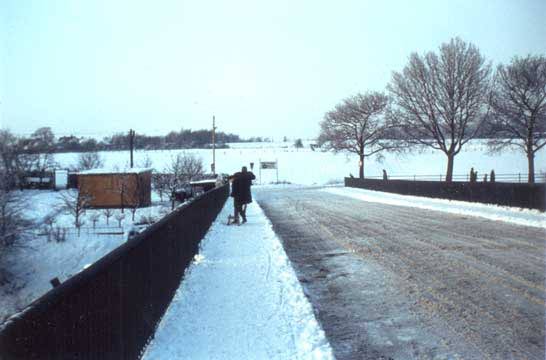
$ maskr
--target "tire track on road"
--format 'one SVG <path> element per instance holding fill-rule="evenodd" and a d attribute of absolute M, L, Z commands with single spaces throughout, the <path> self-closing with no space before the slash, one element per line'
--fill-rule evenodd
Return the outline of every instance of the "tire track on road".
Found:
<path fill-rule="evenodd" d="M 427 322 L 442 318 L 445 327 L 453 337 L 447 341 L 458 344 L 457 333 L 462 335 L 474 358 L 525 357 L 531 359 L 544 359 L 544 284 L 543 280 L 544 268 L 544 241 L 540 231 L 491 221 L 475 220 L 429 211 L 369 203 L 314 191 L 284 192 L 274 200 L 267 202 L 273 208 L 281 208 L 281 213 L 299 217 L 293 223 L 303 235 L 325 240 L 366 261 L 373 261 L 395 276 L 406 294 L 415 300 L 414 309 L 419 315 L 428 314 Z M 495 249 L 499 258 L 487 255 L 488 247 Z M 513 263 L 508 267 L 501 256 L 509 256 Z M 497 239 L 491 237 L 499 233 L 504 234 Z M 318 245 L 313 248 L 317 251 L 322 250 Z M 529 261 L 525 262 L 525 255 L 529 255 Z M 501 296 L 510 293 L 510 298 Z"/>

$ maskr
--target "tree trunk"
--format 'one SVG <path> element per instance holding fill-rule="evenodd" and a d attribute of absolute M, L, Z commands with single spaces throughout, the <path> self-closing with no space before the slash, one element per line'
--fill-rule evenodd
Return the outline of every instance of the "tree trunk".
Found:
<path fill-rule="evenodd" d="M 527 155 L 528 159 L 528 183 L 533 183 L 535 182 L 534 167 L 534 154 L 532 151 L 528 151 Z"/>
<path fill-rule="evenodd" d="M 447 154 L 448 160 L 447 170 L 446 175 L 446 182 L 452 182 L 453 173 L 454 161 L 454 157 L 456 157 L 452 154 Z"/>
<path fill-rule="evenodd" d="M 364 156 L 363 154 L 359 154 L 360 161 L 359 162 L 359 178 L 362 179 L 364 178 Z"/>

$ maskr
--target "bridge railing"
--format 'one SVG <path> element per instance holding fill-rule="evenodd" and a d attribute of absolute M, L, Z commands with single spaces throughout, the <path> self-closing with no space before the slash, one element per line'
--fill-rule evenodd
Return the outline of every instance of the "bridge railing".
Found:
<path fill-rule="evenodd" d="M 445 174 L 388 174 L 388 179 L 393 180 L 403 180 L 426 181 L 445 181 L 446 177 Z M 498 174 L 495 174 L 495 182 L 521 183 L 527 183 L 528 179 L 528 173 L 502 173 Z M 452 181 L 469 181 L 469 174 L 453 174 Z M 535 182 L 540 183 L 546 182 L 546 173 L 535 173 Z M 478 173 L 478 177 L 477 182 L 483 182 L 484 175 L 487 175 L 487 182 L 490 182 L 490 173 Z M 374 175 L 370 176 L 366 175 L 365 178 L 372 179 L 383 179 L 383 175 Z"/>
<path fill-rule="evenodd" d="M 408 195 L 464 201 L 485 203 L 523 208 L 536 209 L 542 211 L 546 211 L 545 200 L 545 192 L 546 184 L 542 183 L 529 184 L 525 183 L 479 182 L 474 183 L 455 181 L 449 183 L 437 181 L 420 181 L 392 179 L 384 180 L 365 178 L 366 179 L 350 178 L 345 178 L 345 186 Z"/>
<path fill-rule="evenodd" d="M 9 319 L 0 330 L 0 359 L 138 359 L 173 297 L 182 279 L 184 272 L 198 251 L 199 243 L 228 198 L 229 186 L 224 186 L 205 193 L 191 202 L 180 207 L 104 257 L 91 266 L 41 297 L 19 314 Z"/>

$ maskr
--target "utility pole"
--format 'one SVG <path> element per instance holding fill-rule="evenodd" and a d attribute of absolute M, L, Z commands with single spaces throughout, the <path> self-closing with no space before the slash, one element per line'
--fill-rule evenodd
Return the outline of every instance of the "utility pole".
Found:
<path fill-rule="evenodd" d="M 213 175 L 216 175 L 215 162 L 215 132 L 216 128 L 215 123 L 215 117 L 213 114 L 213 119 L 212 136 L 213 154 L 213 161 L 211 167 L 211 168 Z"/>
<path fill-rule="evenodd" d="M 129 138 L 130 156 L 130 167 L 133 168 L 133 157 L 134 143 L 135 131 L 131 129 L 130 128 L 129 134 Z"/>

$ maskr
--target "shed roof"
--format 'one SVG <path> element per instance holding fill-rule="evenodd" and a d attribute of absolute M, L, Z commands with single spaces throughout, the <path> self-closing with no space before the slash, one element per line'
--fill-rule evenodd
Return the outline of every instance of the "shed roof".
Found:
<path fill-rule="evenodd" d="M 204 180 L 190 181 L 190 185 L 208 184 L 214 183 L 218 180 L 214 179 L 202 179 Z"/>
<path fill-rule="evenodd" d="M 125 174 L 139 174 L 148 172 L 152 172 L 153 168 L 138 168 L 118 169 L 99 168 L 97 169 L 92 169 L 79 172 L 78 175 L 104 175 Z"/>

